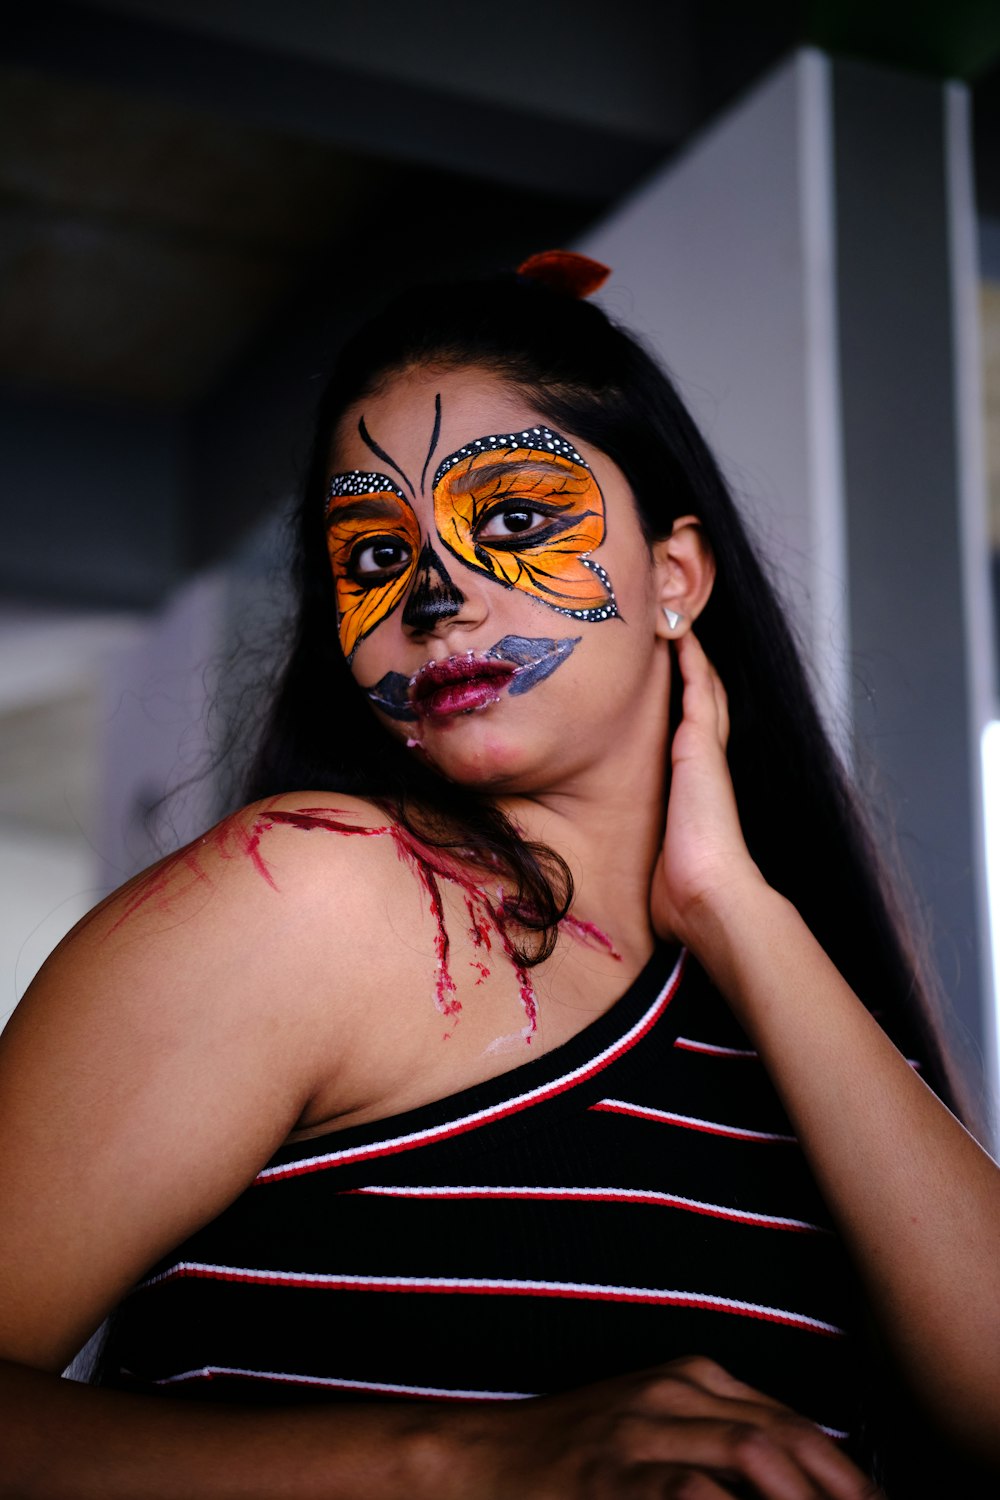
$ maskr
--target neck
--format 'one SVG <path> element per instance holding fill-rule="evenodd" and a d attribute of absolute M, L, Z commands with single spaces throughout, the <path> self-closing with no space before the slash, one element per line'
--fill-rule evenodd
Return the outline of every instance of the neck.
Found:
<path fill-rule="evenodd" d="M 644 728 L 630 733 L 599 764 L 549 792 L 503 799 L 502 806 L 526 838 L 550 847 L 565 859 L 574 879 L 573 915 L 603 930 L 618 950 L 638 961 L 647 958 L 655 940 L 649 914 L 649 893 L 653 870 L 662 842 L 667 800 L 667 716 L 665 711 Z"/>

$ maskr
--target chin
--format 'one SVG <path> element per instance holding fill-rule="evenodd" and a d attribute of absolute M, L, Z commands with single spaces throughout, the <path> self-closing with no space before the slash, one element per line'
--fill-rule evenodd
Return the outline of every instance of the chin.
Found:
<path fill-rule="evenodd" d="M 491 725 L 485 716 L 458 716 L 454 721 L 421 727 L 418 745 L 411 745 L 412 752 L 423 759 L 444 778 L 464 786 L 480 787 L 487 791 L 508 792 L 527 790 L 537 771 L 537 755 L 532 755 L 521 739 L 503 733 L 499 726 Z"/>

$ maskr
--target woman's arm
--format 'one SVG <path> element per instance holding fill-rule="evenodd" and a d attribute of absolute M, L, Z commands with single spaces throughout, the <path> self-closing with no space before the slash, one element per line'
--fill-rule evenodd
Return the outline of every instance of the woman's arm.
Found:
<path fill-rule="evenodd" d="M 236 1198 L 296 1124 L 311 1096 L 351 1047 L 351 998 L 378 981 L 363 934 L 385 915 L 371 889 L 388 860 L 373 840 L 316 842 L 281 827 L 269 835 L 266 866 L 252 836 L 253 818 L 237 818 L 126 887 L 81 924 L 44 966 L 0 1041 L 0 1496 L 79 1497 L 320 1496 L 324 1499 L 420 1495 L 415 1415 L 394 1408 L 281 1412 L 222 1410 L 89 1388 L 59 1378 L 58 1372 L 148 1267 Z"/>
<path fill-rule="evenodd" d="M 89 1387 L 20 1365 L 0 1362 L 0 1490 L 4 1500 L 281 1500 L 447 1500 L 443 1437 L 449 1414 L 447 1409 L 397 1406 L 311 1407 L 269 1410 L 258 1407 L 224 1407 L 121 1393 Z"/>
<path fill-rule="evenodd" d="M 684 715 L 674 740 L 672 782 L 664 850 L 653 881 L 654 924 L 689 943 L 755 1042 L 868 1290 L 873 1309 L 913 1389 L 955 1440 L 1000 1463 L 1000 1171 L 914 1072 L 846 984 L 792 905 L 765 883 L 744 845 L 724 753 L 728 727 L 724 690 L 697 641 L 690 634 L 678 642 L 678 659 L 684 679 Z"/>
<path fill-rule="evenodd" d="M 0 1494 L 8 1500 L 309 1500 L 643 1500 L 684 1496 L 686 1500 L 724 1500 L 737 1494 L 767 1500 L 874 1500 L 876 1490 L 818 1429 L 705 1360 L 691 1359 L 551 1397 L 492 1405 L 413 1403 L 277 1410 L 208 1406 L 87 1388 L 42 1372 L 0 1363 Z"/>

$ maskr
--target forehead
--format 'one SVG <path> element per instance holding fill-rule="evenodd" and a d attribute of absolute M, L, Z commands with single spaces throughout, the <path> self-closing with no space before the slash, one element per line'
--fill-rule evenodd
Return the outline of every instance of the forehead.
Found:
<path fill-rule="evenodd" d="M 339 425 L 331 448 L 331 470 L 374 467 L 372 453 L 359 434 L 359 422 L 362 418 L 369 435 L 409 473 L 415 466 L 418 477 L 437 428 L 432 468 L 452 452 L 485 435 L 519 430 L 548 422 L 520 390 L 498 376 L 476 369 L 446 369 L 422 367 L 392 375 L 378 391 L 348 409 Z M 439 425 L 437 398 L 441 398 Z"/>

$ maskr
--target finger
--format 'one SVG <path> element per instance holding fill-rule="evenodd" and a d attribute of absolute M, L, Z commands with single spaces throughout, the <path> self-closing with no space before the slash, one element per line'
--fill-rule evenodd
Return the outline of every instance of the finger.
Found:
<path fill-rule="evenodd" d="M 664 1417 L 713 1418 L 734 1424 L 755 1426 L 794 1455 L 801 1468 L 823 1487 L 821 1492 L 841 1500 L 858 1500 L 878 1494 L 874 1486 L 822 1430 L 780 1402 L 737 1379 L 713 1361 L 703 1357 L 689 1357 L 661 1367 L 660 1379 L 647 1390 L 651 1409 Z"/>
<path fill-rule="evenodd" d="M 690 631 L 675 641 L 677 659 L 683 682 L 683 703 L 685 715 L 694 718 L 705 716 L 706 722 L 711 722 L 724 745 L 728 734 L 728 702 L 721 679 L 694 633 Z"/>
<path fill-rule="evenodd" d="M 689 1356 L 671 1362 L 661 1367 L 662 1372 L 676 1378 L 681 1378 L 716 1395 L 753 1403 L 792 1414 L 789 1407 L 770 1395 L 740 1380 L 724 1367 L 704 1356 Z"/>
<path fill-rule="evenodd" d="M 817 1428 L 812 1433 L 806 1427 L 794 1445 L 795 1456 L 804 1470 L 821 1486 L 822 1494 L 834 1500 L 879 1500 L 881 1492 L 871 1479 L 862 1473 L 850 1459 Z"/>
<path fill-rule="evenodd" d="M 740 1381 L 722 1367 L 707 1359 L 697 1358 L 684 1362 L 684 1374 L 694 1389 L 708 1390 L 725 1405 L 713 1407 L 713 1412 L 733 1420 L 753 1420 L 773 1436 L 780 1434 L 781 1442 L 788 1447 L 804 1470 L 825 1487 L 822 1493 L 853 1500 L 877 1496 L 878 1490 L 820 1427 L 776 1399 Z"/>
<path fill-rule="evenodd" d="M 634 1429 L 633 1438 L 635 1456 L 645 1462 L 660 1462 L 709 1471 L 717 1481 L 751 1480 L 765 1500 L 829 1500 L 833 1496 L 840 1500 L 839 1492 L 826 1490 L 805 1471 L 795 1456 L 783 1446 L 779 1434 L 769 1432 L 751 1421 L 673 1418 L 666 1422 L 650 1421 L 644 1425 L 645 1430 Z M 847 1500 L 861 1500 L 864 1491 L 856 1490 Z"/>
<path fill-rule="evenodd" d="M 730 720 L 727 693 L 717 672 L 713 671 L 713 687 L 715 695 L 719 726 L 719 737 L 723 748 L 727 748 L 730 731 Z"/>
<path fill-rule="evenodd" d="M 698 669 L 704 671 L 711 686 L 719 724 L 719 737 L 724 747 L 728 741 L 730 726 L 728 697 L 720 675 L 692 630 L 686 638 L 694 642 L 695 651 L 691 654 L 700 657 Z"/>
<path fill-rule="evenodd" d="M 732 1489 L 725 1487 L 708 1473 L 683 1466 L 656 1464 L 637 1465 L 627 1477 L 620 1493 L 630 1500 L 734 1500 L 736 1492 Z"/>

